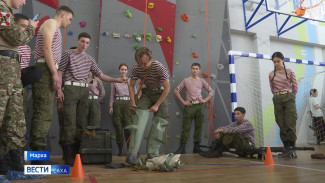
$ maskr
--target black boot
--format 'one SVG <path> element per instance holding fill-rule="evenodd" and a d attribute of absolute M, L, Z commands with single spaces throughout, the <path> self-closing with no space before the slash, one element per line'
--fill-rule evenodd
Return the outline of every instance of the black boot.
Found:
<path fill-rule="evenodd" d="M 43 160 L 45 161 L 31 161 L 31 165 L 59 165 L 59 163 L 57 162 L 52 161 L 48 160 Z M 46 147 L 32 147 L 32 151 L 46 151 Z"/>
<path fill-rule="evenodd" d="M 200 143 L 195 143 L 194 146 L 193 153 L 198 153 L 203 152 L 201 148 L 200 147 Z"/>
<path fill-rule="evenodd" d="M 10 150 L 9 153 L 11 160 L 12 165 L 11 170 L 22 171 L 24 171 L 24 163 L 25 165 L 24 158 L 24 153 L 22 149 L 23 148 L 17 148 L 19 149 Z"/>
<path fill-rule="evenodd" d="M 0 157 L 0 175 L 6 175 L 7 171 L 11 169 L 11 163 L 9 153 L 5 154 L 7 155 L 1 156 Z"/>
<path fill-rule="evenodd" d="M 123 143 L 117 143 L 119 151 L 118 156 L 123 156 L 123 152 L 122 154 L 123 148 Z"/>
<path fill-rule="evenodd" d="M 65 165 L 68 165 L 72 167 L 74 164 L 75 153 L 76 151 L 75 152 L 76 145 L 74 144 L 65 144 L 67 145 L 62 145 L 63 151 L 64 156 L 65 154 L 64 160 L 65 158 Z"/>
<path fill-rule="evenodd" d="M 295 141 L 288 141 L 289 149 L 289 153 L 290 151 L 289 156 L 291 158 L 297 158 L 297 155 L 295 150 L 296 146 L 295 145 Z"/>
<path fill-rule="evenodd" d="M 176 154 L 186 154 L 186 149 L 185 151 L 186 143 L 181 143 L 179 148 L 173 153 Z"/>

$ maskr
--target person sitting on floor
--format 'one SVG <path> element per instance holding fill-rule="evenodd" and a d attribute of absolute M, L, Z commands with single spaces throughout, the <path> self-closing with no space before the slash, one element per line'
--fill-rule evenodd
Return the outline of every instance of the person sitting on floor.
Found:
<path fill-rule="evenodd" d="M 216 129 L 214 133 L 216 138 L 215 145 L 216 146 L 212 147 L 212 151 L 205 152 L 201 152 L 200 155 L 205 157 L 212 158 L 222 157 L 222 152 L 228 148 L 245 149 L 251 149 L 255 147 L 255 137 L 254 128 L 250 121 L 246 119 L 245 118 L 246 110 L 242 107 L 237 107 L 234 111 L 234 115 L 236 122 L 220 128 Z M 239 153 L 243 156 L 244 154 Z"/>

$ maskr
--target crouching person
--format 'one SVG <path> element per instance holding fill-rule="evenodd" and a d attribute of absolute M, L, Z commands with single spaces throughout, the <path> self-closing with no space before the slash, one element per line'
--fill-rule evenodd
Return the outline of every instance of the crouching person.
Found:
<path fill-rule="evenodd" d="M 206 157 L 210 158 L 214 158 L 221 157 L 224 150 L 228 148 L 245 149 L 250 149 L 254 148 L 255 144 L 255 137 L 254 128 L 250 121 L 246 119 L 245 118 L 246 110 L 242 107 L 237 107 L 234 111 L 234 115 L 236 122 L 228 125 L 227 126 L 216 129 L 214 133 L 216 138 L 215 146 L 212 149 L 212 151 L 205 152 L 201 152 L 200 155 Z M 246 153 L 239 153 L 237 154 L 243 155 Z"/>

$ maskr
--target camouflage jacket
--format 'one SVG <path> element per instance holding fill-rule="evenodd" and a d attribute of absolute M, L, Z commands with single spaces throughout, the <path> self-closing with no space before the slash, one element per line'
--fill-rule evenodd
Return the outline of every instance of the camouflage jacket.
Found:
<path fill-rule="evenodd" d="M 30 41 L 33 37 L 35 33 L 35 30 L 33 26 L 29 25 L 28 26 L 25 30 L 26 31 L 20 31 L 18 26 L 17 25 L 14 20 L 13 12 L 12 11 L 4 1 L 0 0 L 0 50 L 16 50 L 18 46 L 24 45 Z"/>

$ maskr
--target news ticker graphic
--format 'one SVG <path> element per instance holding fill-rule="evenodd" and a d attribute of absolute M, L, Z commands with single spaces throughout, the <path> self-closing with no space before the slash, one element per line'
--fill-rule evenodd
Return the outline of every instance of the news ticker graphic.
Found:
<path fill-rule="evenodd" d="M 42 175 L 55 175 L 70 174 L 70 169 L 69 165 L 24 165 L 24 174 Z"/>
<path fill-rule="evenodd" d="M 49 160 L 49 151 L 24 151 L 24 160 L 27 161 L 44 161 Z"/>

